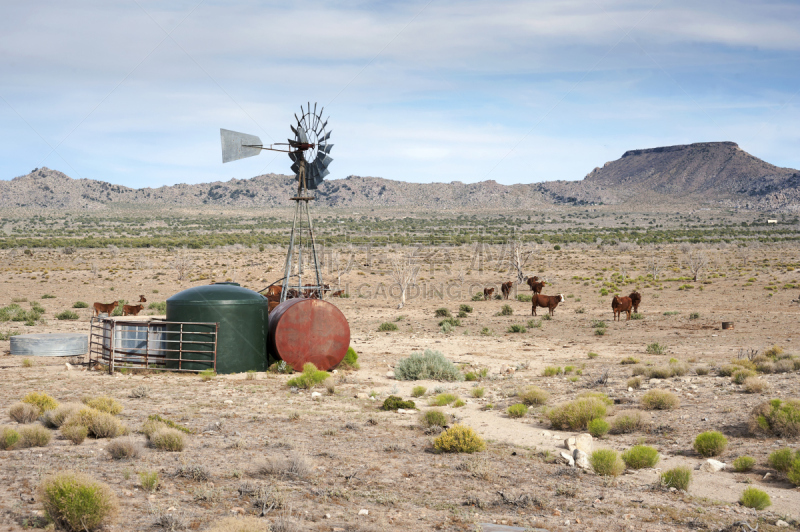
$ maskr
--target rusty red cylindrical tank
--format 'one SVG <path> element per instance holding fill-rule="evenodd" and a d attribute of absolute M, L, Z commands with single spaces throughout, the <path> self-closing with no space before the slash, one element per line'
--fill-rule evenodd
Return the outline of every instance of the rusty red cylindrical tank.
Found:
<path fill-rule="evenodd" d="M 320 370 L 328 370 L 339 364 L 346 354 L 350 343 L 350 329 L 346 318 L 336 306 L 323 300 L 299 298 L 285 301 L 273 309 L 269 315 L 268 349 L 270 356 L 284 361 L 297 371 L 302 371 L 303 364 L 311 362 Z"/>

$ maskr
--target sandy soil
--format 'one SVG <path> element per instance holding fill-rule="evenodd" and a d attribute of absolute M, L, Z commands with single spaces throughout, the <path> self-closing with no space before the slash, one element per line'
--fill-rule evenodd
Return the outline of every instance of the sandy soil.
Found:
<path fill-rule="evenodd" d="M 643 319 L 613 323 L 609 296 L 598 292 L 623 263 L 630 277 L 644 276 L 649 253 L 632 251 L 607 262 L 607 251 L 578 249 L 547 253 L 529 269 L 550 282 L 544 293 L 566 295 L 552 319 L 522 333 L 506 333 L 509 325 L 528 323 L 531 303 L 516 301 L 470 301 L 468 290 L 512 279 L 500 264 L 469 271 L 472 249 L 456 250 L 450 264 L 427 266 L 420 274 L 420 284 L 453 286 L 448 295 L 412 298 L 403 309 L 379 284 L 391 285 L 387 252 L 357 256 L 359 266 L 342 278 L 352 297 L 332 300 L 350 320 L 353 347 L 360 353 L 360 371 L 336 373 L 336 392 L 313 401 L 309 392 L 292 393 L 283 374 L 225 375 L 204 383 L 195 375 L 116 374 L 65 368 L 63 360 L 34 358 L 29 368 L 19 357 L 0 357 L 3 381 L 0 399 L 0 425 L 13 425 L 7 409 L 29 391 L 45 391 L 62 402 L 105 393 L 118 399 L 126 408 L 120 416 L 134 432 L 150 414 L 158 414 L 195 429 L 185 452 L 168 453 L 146 448 L 144 435 L 133 434 L 143 447 L 138 459 L 113 461 L 105 450 L 108 440 L 88 440 L 77 447 L 56 435 L 47 447 L 0 451 L 0 519 L 4 531 L 34 526 L 42 510 L 33 493 L 42 474 L 61 469 L 82 470 L 110 484 L 121 500 L 121 514 L 109 530 L 145 530 L 166 513 L 180 516 L 190 529 L 205 529 L 212 521 L 235 513 L 258 514 L 244 483 L 274 487 L 284 505 L 263 517 L 266 524 L 288 516 L 298 530 L 475 530 L 479 522 L 554 530 L 720 530 L 739 520 L 761 521 L 759 531 L 781 529 L 773 525 L 780 517 L 796 527 L 800 516 L 800 493 L 766 465 L 767 454 L 782 447 L 800 448 L 799 443 L 748 435 L 746 417 L 754 406 L 772 398 L 800 397 L 798 372 L 763 375 L 771 390 L 751 395 L 714 371 L 746 348 L 762 349 L 775 345 L 799 356 L 797 289 L 790 288 L 800 277 L 797 250 L 776 246 L 745 258 L 729 249 L 710 249 L 711 263 L 699 282 L 638 280 L 617 289 L 626 294 L 636 288 L 643 294 Z M 88 332 L 89 309 L 78 309 L 78 321 L 58 321 L 53 316 L 78 301 L 134 300 L 142 293 L 153 303 L 190 286 L 232 278 L 256 290 L 280 276 L 281 252 L 231 249 L 219 251 L 190 251 L 194 281 L 177 282 L 172 255 L 161 251 L 124 251 L 113 257 L 80 249 L 74 256 L 35 250 L 33 256 L 7 256 L 0 280 L 0 305 L 39 303 L 46 308 L 44 324 L 0 323 L 0 332 Z M 553 430 L 539 408 L 518 420 L 504 413 L 524 385 L 536 385 L 550 392 L 550 406 L 589 390 L 606 392 L 618 409 L 637 409 L 646 389 L 668 389 L 680 396 L 681 407 L 672 411 L 643 411 L 651 423 L 642 431 L 595 440 L 594 447 L 624 450 L 640 441 L 656 447 L 663 456 L 656 469 L 629 471 L 617 479 L 607 479 L 557 463 L 565 438 L 576 433 Z M 488 450 L 475 455 L 437 454 L 415 415 L 379 411 L 379 406 L 388 393 L 408 398 L 414 385 L 458 393 L 467 405 L 443 410 L 488 439 Z M 689 492 L 672 492 L 657 487 L 658 472 L 682 464 L 697 469 L 704 460 L 692 450 L 693 437 L 705 430 L 721 430 L 729 439 L 728 449 L 718 459 L 727 463 L 744 454 L 754 457 L 758 465 L 749 473 L 695 471 Z M 389 377 L 398 361 L 422 349 L 436 349 L 466 370 L 489 370 L 480 382 L 406 382 Z M 631 367 L 619 363 L 628 356 L 659 366 L 674 358 L 710 372 L 647 382 L 638 390 L 627 390 Z M 303 476 L 261 474 L 260 465 L 266 460 L 299 457 L 311 465 Z M 761 513 L 737 505 L 738 496 L 749 484 L 770 493 L 772 506 Z M 474 308 L 449 335 L 441 331 L 433 311 L 443 306 L 456 313 L 461 303 Z M 656 252 L 667 268 L 661 277 L 687 276 L 678 248 L 669 247 Z M 154 494 L 141 489 L 139 471 L 159 471 L 161 486 Z M 202 482 L 175 475 L 180 466 L 202 466 L 211 476 Z M 569 375 L 542 377 L 545 366 L 575 367 Z M 667 346 L 665 355 L 648 355 L 644 348 L 654 342 Z M 151 390 L 147 398 L 130 398 L 131 389 L 145 384 Z M 604 319 L 607 333 L 597 336 L 591 322 Z M 397 323 L 397 332 L 376 332 L 382 322 Z M 452 274 L 461 267 L 470 272 L 461 283 Z M 720 330 L 721 321 L 735 321 L 734 330 Z M 427 397 L 415 400 L 420 411 L 428 410 Z M 504 304 L 511 305 L 513 315 L 497 315 Z M 474 387 L 486 389 L 482 399 L 471 396 Z M 0 341 L 0 352 L 9 350 L 9 341 Z M 606 385 L 594 384 L 607 371 Z"/>

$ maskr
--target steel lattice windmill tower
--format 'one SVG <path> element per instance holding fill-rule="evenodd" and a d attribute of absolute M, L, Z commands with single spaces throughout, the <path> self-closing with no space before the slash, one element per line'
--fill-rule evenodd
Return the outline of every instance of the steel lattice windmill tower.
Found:
<path fill-rule="evenodd" d="M 323 283 L 309 208 L 309 201 L 316 199 L 308 191 L 317 189 L 329 172 L 327 168 L 333 160 L 329 154 L 333 146 L 329 141 L 331 133 L 327 128 L 328 119 L 322 120 L 323 107 L 317 112 L 316 102 L 313 111 L 309 102 L 305 110 L 301 105 L 301 114 L 299 118 L 295 113 L 296 125 L 290 127 L 295 139 L 287 139 L 288 143 L 275 143 L 266 148 L 258 137 L 224 129 L 220 129 L 223 163 L 257 155 L 263 150 L 286 152 L 292 161 L 291 169 L 295 174 L 298 185 L 297 194 L 291 198 L 296 204 L 285 265 L 281 297 L 281 302 L 285 301 L 291 290 L 296 290 L 299 296 L 307 290 L 316 291 L 321 297 Z M 275 145 L 288 147 L 286 149 L 275 149 Z M 313 272 L 305 273 L 313 267 Z"/>

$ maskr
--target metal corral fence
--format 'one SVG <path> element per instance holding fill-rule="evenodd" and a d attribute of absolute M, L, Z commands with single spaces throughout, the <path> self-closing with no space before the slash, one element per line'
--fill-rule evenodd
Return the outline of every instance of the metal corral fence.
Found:
<path fill-rule="evenodd" d="M 89 363 L 106 365 L 110 374 L 120 368 L 143 369 L 147 368 L 167 371 L 186 372 L 198 372 L 210 369 L 216 371 L 217 353 L 217 344 L 219 324 L 212 322 L 172 322 L 155 319 L 146 321 L 103 317 L 92 317 L 90 329 Z"/>

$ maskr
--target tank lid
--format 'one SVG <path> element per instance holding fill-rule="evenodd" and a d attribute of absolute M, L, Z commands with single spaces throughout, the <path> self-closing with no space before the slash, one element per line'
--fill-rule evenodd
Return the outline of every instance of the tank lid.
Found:
<path fill-rule="evenodd" d="M 226 283 L 216 283 L 218 284 L 204 285 L 187 289 L 176 294 L 167 299 L 167 303 L 171 305 L 215 305 L 224 304 L 228 305 L 239 304 L 256 304 L 261 303 L 266 304 L 267 298 L 254 291 L 237 285 Z"/>

